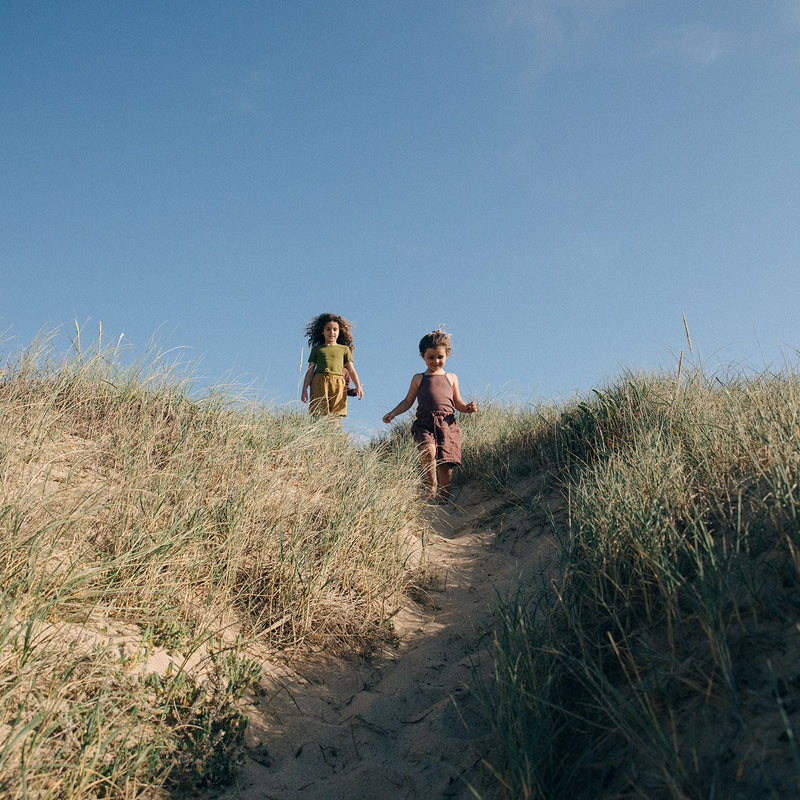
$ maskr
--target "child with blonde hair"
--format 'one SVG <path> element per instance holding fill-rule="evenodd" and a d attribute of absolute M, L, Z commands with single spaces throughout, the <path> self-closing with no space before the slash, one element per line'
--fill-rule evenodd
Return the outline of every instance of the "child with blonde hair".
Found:
<path fill-rule="evenodd" d="M 477 410 L 475 402 L 465 403 L 461 398 L 457 376 L 443 369 L 451 352 L 450 335 L 440 329 L 425 335 L 419 343 L 420 354 L 427 366 L 426 372 L 413 375 L 407 395 L 395 408 L 383 417 L 384 423 L 391 423 L 394 418 L 409 409 L 416 400 L 417 404 L 416 416 L 411 429 L 412 436 L 417 444 L 428 485 L 430 499 L 445 504 L 450 498 L 453 468 L 461 463 L 461 430 L 454 412 L 473 413 Z"/>
<path fill-rule="evenodd" d="M 308 360 L 309 366 L 305 375 L 301 397 L 303 403 L 309 402 L 309 411 L 312 416 L 319 417 L 330 415 L 339 419 L 345 417 L 347 412 L 347 377 L 354 383 L 354 394 L 362 399 L 363 391 L 353 360 L 354 345 L 351 330 L 352 324 L 341 316 L 324 312 L 307 323 L 305 331 L 311 351 Z"/>

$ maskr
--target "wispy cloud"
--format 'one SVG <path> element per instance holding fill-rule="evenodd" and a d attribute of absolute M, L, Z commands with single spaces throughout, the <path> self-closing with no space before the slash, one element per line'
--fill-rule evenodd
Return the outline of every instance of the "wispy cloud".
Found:
<path fill-rule="evenodd" d="M 609 16 L 632 4 L 638 0 L 496 0 L 480 7 L 482 14 L 496 34 L 516 38 L 524 43 L 527 54 L 527 80 L 535 78 L 561 59 L 571 57 L 580 50 Z"/>
<path fill-rule="evenodd" d="M 716 63 L 734 58 L 800 63 L 800 0 L 777 0 L 768 4 L 760 0 L 731 0 L 730 6 L 720 6 L 712 17 L 706 12 L 703 22 L 677 21 L 672 26 L 663 28 L 655 38 L 651 51 L 652 56 L 671 59 L 692 67 L 704 68 Z"/>
<path fill-rule="evenodd" d="M 686 65 L 703 68 L 727 56 L 733 51 L 735 44 L 735 36 L 728 31 L 720 28 L 714 28 L 702 23 L 692 23 L 677 26 L 664 30 L 657 36 L 651 52 L 655 56 L 664 56 L 676 59 Z"/>
<path fill-rule="evenodd" d="M 791 29 L 795 34 L 800 32 L 800 2 L 797 0 L 784 0 L 779 7 L 778 16 L 780 21 Z"/>
<path fill-rule="evenodd" d="M 243 76 L 236 82 L 220 86 L 216 88 L 217 102 L 217 115 L 222 116 L 259 117 L 265 113 L 266 103 L 266 96 L 269 84 L 269 72 L 264 69 L 255 69 L 249 73 Z"/>
<path fill-rule="evenodd" d="M 785 0 L 779 6 L 776 13 L 775 34 L 774 38 L 776 42 L 775 47 L 777 52 L 794 64 L 800 63 L 800 0 Z"/>
<path fill-rule="evenodd" d="M 517 28 L 535 33 L 538 37 L 561 43 L 592 30 L 600 20 L 622 8 L 631 4 L 635 0 L 496 0 L 493 6 L 498 19 L 508 28 Z"/>

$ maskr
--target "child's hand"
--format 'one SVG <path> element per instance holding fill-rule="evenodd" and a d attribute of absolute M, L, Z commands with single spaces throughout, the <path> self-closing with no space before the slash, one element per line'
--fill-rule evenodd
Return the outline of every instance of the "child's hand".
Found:
<path fill-rule="evenodd" d="M 308 394 L 306 390 L 304 390 L 301 395 L 301 400 L 304 404 L 308 402 Z"/>
<path fill-rule="evenodd" d="M 382 421 L 385 423 L 391 423 L 394 417 L 391 413 L 388 413 L 383 416 Z"/>

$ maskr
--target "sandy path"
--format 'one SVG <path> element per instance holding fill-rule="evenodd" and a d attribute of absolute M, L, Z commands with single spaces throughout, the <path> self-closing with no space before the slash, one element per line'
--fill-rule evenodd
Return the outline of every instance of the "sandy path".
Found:
<path fill-rule="evenodd" d="M 317 657 L 296 673 L 276 666 L 268 677 L 275 690 L 251 715 L 247 758 L 236 784 L 219 795 L 226 800 L 261 800 L 298 797 L 331 800 L 385 798 L 474 798 L 470 784 L 485 798 L 492 797 L 494 784 L 482 762 L 493 737 L 481 715 L 471 665 L 478 658 L 488 667 L 481 632 L 491 627 L 498 594 L 514 591 L 521 576 L 529 583 L 540 579 L 541 564 L 552 556 L 553 544 L 540 528 L 530 531 L 530 517 L 518 509 L 492 515 L 493 503 L 465 488 L 449 510 L 432 510 L 429 555 L 436 576 L 418 603 L 411 600 L 393 619 L 401 646 L 369 660 L 347 661 Z"/>

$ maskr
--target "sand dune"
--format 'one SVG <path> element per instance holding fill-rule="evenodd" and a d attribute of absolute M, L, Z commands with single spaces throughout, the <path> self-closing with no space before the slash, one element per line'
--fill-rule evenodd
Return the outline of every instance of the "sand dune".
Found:
<path fill-rule="evenodd" d="M 471 786 L 487 798 L 493 795 L 496 784 L 483 760 L 493 740 L 475 691 L 474 663 L 484 675 L 489 666 L 483 639 L 491 629 L 498 596 L 515 590 L 521 577 L 529 583 L 543 579 L 540 565 L 551 563 L 554 547 L 544 528 L 520 531 L 514 513 L 472 489 L 464 488 L 450 509 L 431 509 L 428 553 L 431 569 L 426 582 L 393 618 L 399 644 L 396 650 L 387 649 L 370 660 L 342 660 L 318 654 L 300 665 L 266 664 L 265 697 L 251 707 L 246 760 L 237 781 L 220 796 L 226 800 L 263 800 L 267 798 L 473 798 Z"/>

